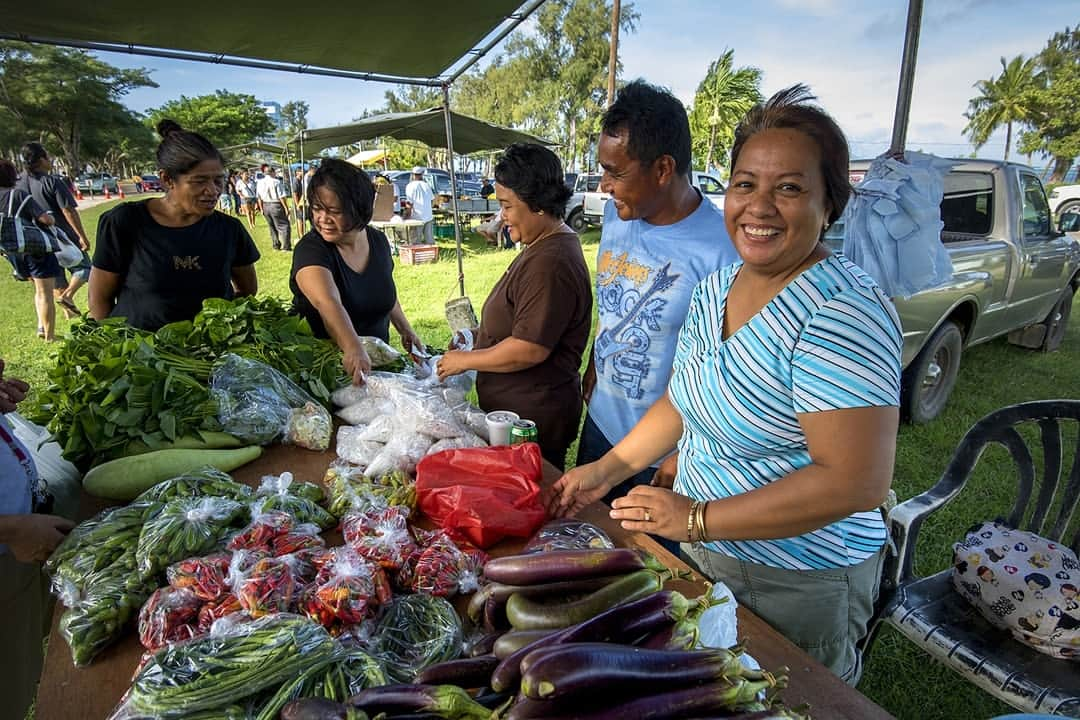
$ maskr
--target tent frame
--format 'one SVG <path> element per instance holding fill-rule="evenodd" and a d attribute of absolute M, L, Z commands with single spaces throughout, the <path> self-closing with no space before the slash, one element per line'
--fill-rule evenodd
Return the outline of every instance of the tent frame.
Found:
<path fill-rule="evenodd" d="M 467 71 L 533 14 L 546 0 L 527 0 L 516 12 L 510 13 L 502 23 L 490 32 L 484 43 L 468 51 L 438 77 L 410 77 L 368 72 L 362 72 L 232 56 L 214 53 L 174 50 L 130 44 L 93 42 L 53 38 L 0 30 L 0 39 L 6 39 L 99 51 L 116 52 L 184 60 L 352 79 L 440 88 L 442 92 L 448 151 L 451 163 L 450 173 L 453 209 L 457 214 L 457 190 L 453 164 L 452 123 L 450 113 L 450 87 L 455 80 Z M 913 91 L 923 5 L 923 0 L 909 0 L 895 112 L 889 153 L 899 158 L 903 155 Z M 465 296 L 460 224 L 454 222 L 459 278 L 459 292 Z M 303 165 L 303 132 L 300 136 L 300 160 Z"/>

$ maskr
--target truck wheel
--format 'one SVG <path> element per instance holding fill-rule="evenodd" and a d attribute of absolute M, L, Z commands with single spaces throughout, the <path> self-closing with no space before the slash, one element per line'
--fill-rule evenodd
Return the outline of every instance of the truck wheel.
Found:
<path fill-rule="evenodd" d="M 1080 200 L 1072 200 L 1064 203 L 1058 208 L 1057 214 L 1059 218 L 1064 214 L 1069 212 L 1076 213 L 1080 213 Z"/>
<path fill-rule="evenodd" d="M 1045 336 L 1040 350 L 1044 352 L 1052 352 L 1059 349 L 1064 339 L 1067 329 L 1075 290 L 1071 285 L 1067 285 L 1063 291 L 1059 299 L 1055 304 L 1044 322 L 1045 328 Z"/>
<path fill-rule="evenodd" d="M 963 336 L 959 328 L 954 322 L 946 321 L 935 332 L 903 375 L 901 405 L 904 414 L 909 421 L 915 424 L 924 424 L 936 418 L 944 409 L 955 383 L 961 359 Z"/>
<path fill-rule="evenodd" d="M 575 209 L 566 220 L 571 229 L 580 234 L 582 232 L 586 229 L 588 224 L 585 220 L 582 209 Z"/>

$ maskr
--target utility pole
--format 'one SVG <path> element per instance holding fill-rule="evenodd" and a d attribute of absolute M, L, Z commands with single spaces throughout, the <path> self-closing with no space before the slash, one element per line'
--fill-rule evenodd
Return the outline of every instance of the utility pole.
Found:
<path fill-rule="evenodd" d="M 621 13 L 621 4 L 620 0 L 613 0 L 610 48 L 607 93 L 607 106 L 610 107 L 613 102 L 615 93 L 615 83 L 618 59 L 618 50 L 620 17 Z"/>

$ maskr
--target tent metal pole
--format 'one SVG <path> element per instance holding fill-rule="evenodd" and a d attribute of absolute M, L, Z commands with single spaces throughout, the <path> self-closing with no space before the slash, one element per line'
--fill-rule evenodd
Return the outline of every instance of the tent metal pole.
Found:
<path fill-rule="evenodd" d="M 889 155 L 901 157 L 905 147 L 915 75 L 916 62 L 920 35 L 923 0 L 909 0 L 902 60 Z"/>
<path fill-rule="evenodd" d="M 460 224 L 458 220 L 458 197 L 456 181 L 456 175 L 454 171 L 454 153 L 452 135 L 452 125 L 450 107 L 449 83 L 444 83 L 442 87 L 443 101 L 443 111 L 445 123 L 451 187 L 451 203 L 453 214 L 453 224 L 455 235 L 458 272 L 458 280 L 460 295 L 465 297 L 462 242 Z"/>

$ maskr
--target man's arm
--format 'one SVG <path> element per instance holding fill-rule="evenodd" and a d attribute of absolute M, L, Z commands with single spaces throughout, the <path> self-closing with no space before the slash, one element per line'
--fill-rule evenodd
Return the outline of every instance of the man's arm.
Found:
<path fill-rule="evenodd" d="M 77 210 L 73 208 L 62 207 L 62 212 L 64 216 L 78 235 L 77 242 L 84 251 L 90 251 L 90 246 L 87 234 L 81 222 L 80 216 Z"/>

